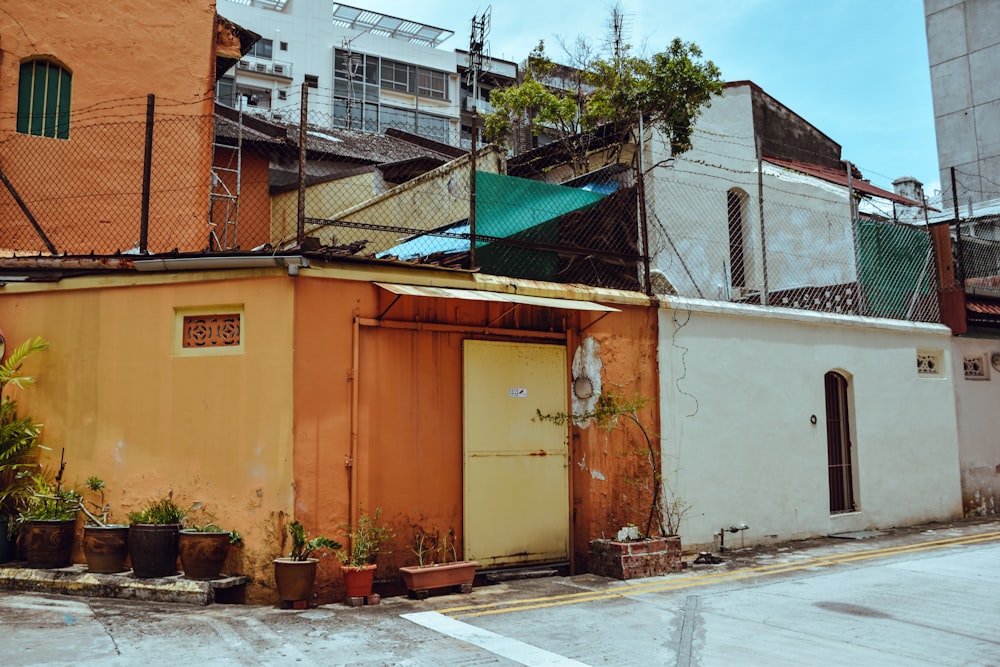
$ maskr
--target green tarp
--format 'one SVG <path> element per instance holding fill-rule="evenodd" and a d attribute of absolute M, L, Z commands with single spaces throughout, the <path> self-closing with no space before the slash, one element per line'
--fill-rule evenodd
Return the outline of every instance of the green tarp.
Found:
<path fill-rule="evenodd" d="M 931 243 L 926 230 L 915 227 L 859 219 L 855 224 L 858 258 L 858 276 L 868 303 L 868 313 L 874 316 L 907 320 L 914 292 L 919 288 L 919 295 L 929 295 L 931 290 L 931 268 L 928 263 L 931 250 Z"/>

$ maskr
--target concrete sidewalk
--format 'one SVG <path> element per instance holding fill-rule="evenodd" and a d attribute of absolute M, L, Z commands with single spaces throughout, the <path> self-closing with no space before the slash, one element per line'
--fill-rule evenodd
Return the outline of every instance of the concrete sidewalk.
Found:
<path fill-rule="evenodd" d="M 140 579 L 127 572 L 116 574 L 92 574 L 81 564 L 59 569 L 37 570 L 17 562 L 0 565 L 0 590 L 7 590 L 89 597 L 200 605 L 216 603 L 242 604 L 248 578 L 244 576 L 229 576 L 209 582 L 185 579 L 181 574 L 162 578 Z M 709 571 L 718 572 L 751 569 L 825 555 L 861 552 L 869 549 L 929 543 L 943 535 L 960 536 L 1000 530 L 1000 517 L 987 517 L 922 525 L 845 534 L 839 537 L 827 536 L 776 544 L 744 547 L 732 543 L 726 551 L 712 554 L 721 562 L 699 564 L 697 554 L 684 554 L 685 570 L 668 576 L 672 581 Z M 518 589 L 544 596 L 549 587 L 557 582 L 561 586 L 574 577 L 556 577 L 556 570 L 537 569 L 520 572 L 497 571 L 497 576 L 477 576 L 477 590 L 483 589 L 482 583 L 514 583 Z M 592 575 L 577 575 L 586 579 L 589 585 L 605 578 Z M 443 596 L 453 602 L 457 596 Z M 607 585 L 614 585 L 615 580 L 607 579 Z M 546 576 L 532 576 L 543 572 Z"/>

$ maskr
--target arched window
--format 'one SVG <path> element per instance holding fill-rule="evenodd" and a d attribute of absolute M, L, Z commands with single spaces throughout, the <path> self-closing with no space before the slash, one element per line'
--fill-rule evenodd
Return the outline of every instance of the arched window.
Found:
<path fill-rule="evenodd" d="M 831 513 L 853 512 L 857 509 L 855 490 L 853 459 L 854 454 L 851 436 L 851 421 L 849 411 L 849 383 L 846 377 L 834 371 L 829 371 L 825 376 L 826 416 L 828 448 L 828 466 L 830 505 Z"/>
<path fill-rule="evenodd" d="M 749 250 L 747 230 L 747 209 L 748 195 L 737 187 L 727 191 L 727 209 L 729 236 L 730 260 L 730 279 L 732 287 L 747 287 L 748 279 Z"/>
<path fill-rule="evenodd" d="M 20 69 L 16 125 L 17 133 L 64 139 L 68 140 L 71 90 L 71 74 L 68 70 L 56 63 L 45 59 L 34 59 L 22 63 Z"/>

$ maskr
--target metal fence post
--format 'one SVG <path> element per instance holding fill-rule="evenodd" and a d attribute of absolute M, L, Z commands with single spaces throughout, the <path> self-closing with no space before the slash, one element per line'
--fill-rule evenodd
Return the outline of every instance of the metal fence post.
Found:
<path fill-rule="evenodd" d="M 143 172 L 139 248 L 139 253 L 145 255 L 148 251 L 148 236 L 151 181 L 151 166 L 153 142 L 153 133 L 155 109 L 155 94 L 147 94 L 147 100 Z"/>
<path fill-rule="evenodd" d="M 301 85 L 300 107 L 298 171 L 298 184 L 296 241 L 300 249 L 304 242 L 305 234 L 305 199 L 307 143 L 308 101 L 308 84 L 304 81 Z"/>

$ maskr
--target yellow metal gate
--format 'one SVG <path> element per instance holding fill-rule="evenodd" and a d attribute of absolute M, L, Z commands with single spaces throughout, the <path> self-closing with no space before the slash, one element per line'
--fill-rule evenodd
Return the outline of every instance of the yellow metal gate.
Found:
<path fill-rule="evenodd" d="M 464 378 L 464 527 L 466 558 L 478 560 L 483 567 L 505 566 L 566 560 L 569 552 L 568 427 L 537 419 L 537 410 L 547 415 L 567 411 L 567 373 L 565 348 L 560 346 L 467 340 L 463 342 Z"/>

